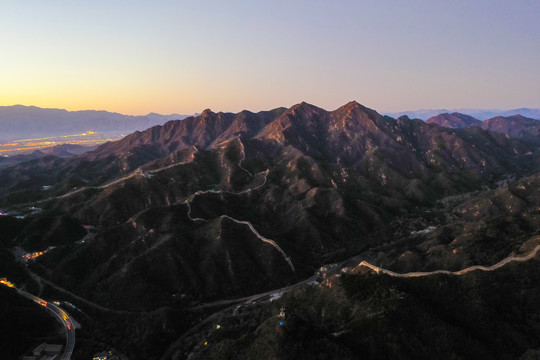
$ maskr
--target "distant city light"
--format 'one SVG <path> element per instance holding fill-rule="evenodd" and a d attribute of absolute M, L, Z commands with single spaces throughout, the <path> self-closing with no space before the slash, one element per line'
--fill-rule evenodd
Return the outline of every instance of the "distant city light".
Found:
<path fill-rule="evenodd" d="M 125 135 L 114 134 L 112 137 L 111 134 L 99 133 L 89 130 L 84 133 L 78 134 L 36 138 L 24 139 L 17 140 L 4 143 L 0 143 L 0 154 L 4 153 L 7 154 L 13 154 L 31 151 L 64 144 L 90 146 L 99 145 L 108 141 L 121 139 Z M 80 137 L 86 137 L 83 139 Z"/>

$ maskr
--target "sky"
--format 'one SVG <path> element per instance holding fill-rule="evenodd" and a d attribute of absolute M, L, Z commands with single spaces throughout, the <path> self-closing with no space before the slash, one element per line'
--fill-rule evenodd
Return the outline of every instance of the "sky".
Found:
<path fill-rule="evenodd" d="M 429 108 L 497 108 L 540 107 L 540 0 L 407 0 L 345 0 L 229 1 L 104 0 L 82 1 L 2 0 L 0 4 L 0 106 L 20 104 L 75 110 L 93 109 L 113 111 L 126 114 L 169 113 L 192 114 L 209 108 L 215 111 L 267 110 L 282 106 L 289 107 L 303 100 L 331 111 L 352 100 L 382 112 Z"/>

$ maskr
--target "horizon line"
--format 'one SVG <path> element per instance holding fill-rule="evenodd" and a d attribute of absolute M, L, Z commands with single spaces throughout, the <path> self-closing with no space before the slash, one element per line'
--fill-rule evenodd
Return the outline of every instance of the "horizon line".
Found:
<path fill-rule="evenodd" d="M 414 112 L 428 112 L 432 111 L 451 112 L 476 111 L 497 112 L 506 112 L 514 110 L 540 110 L 540 107 L 530 107 L 524 106 L 505 109 L 497 108 L 482 108 L 472 107 L 448 108 L 444 107 L 422 108 L 410 110 L 386 111 L 381 111 L 362 104 L 358 102 L 360 104 L 373 110 L 377 111 L 380 115 L 389 114 L 402 114 Z M 61 110 L 69 112 L 83 112 L 87 111 L 104 112 L 121 115 L 137 117 L 140 116 L 146 116 L 154 114 L 164 116 L 176 115 L 187 116 L 196 116 L 201 114 L 204 110 L 208 110 L 209 108 L 190 114 L 183 114 L 179 112 L 165 113 L 151 111 L 145 114 L 129 114 L 116 111 L 101 109 L 72 109 L 57 107 L 43 107 L 35 105 L 26 105 L 18 103 L 20 104 L 6 105 L 0 105 L 0 108 L 4 107 L 21 107 L 36 108 L 46 110 Z M 249 111 L 255 113 L 263 111 L 271 111 L 280 108 L 289 108 L 307 101 L 301 101 L 288 107 L 284 106 L 275 107 L 267 110 L 253 111 L 248 109 L 244 109 L 237 112 L 226 110 L 220 110 L 216 113 L 238 113 L 244 111 Z M 334 110 L 336 110 L 350 102 L 357 102 L 356 100 L 352 100 L 340 106 Z M 334 111 L 330 110 L 322 108 L 326 111 Z M 310 105 L 320 107 L 318 106 L 310 103 Z"/>

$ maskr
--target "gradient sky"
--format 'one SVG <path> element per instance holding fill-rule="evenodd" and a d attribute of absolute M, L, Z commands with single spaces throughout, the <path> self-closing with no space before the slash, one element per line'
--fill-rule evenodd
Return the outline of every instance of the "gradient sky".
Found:
<path fill-rule="evenodd" d="M 130 114 L 145 114 L 149 112 L 191 114 L 209 108 L 215 111 L 265 110 L 281 106 L 290 106 L 304 100 L 331 111 L 353 99 L 380 112 L 424 108 L 495 108 L 540 107 L 540 0 L 519 0 L 331 1 L 310 0 L 234 1 L 97 0 L 89 1 L 29 0 L 6 0 L 0 2 L 0 105 L 22 104 L 73 110 L 100 109 Z"/>

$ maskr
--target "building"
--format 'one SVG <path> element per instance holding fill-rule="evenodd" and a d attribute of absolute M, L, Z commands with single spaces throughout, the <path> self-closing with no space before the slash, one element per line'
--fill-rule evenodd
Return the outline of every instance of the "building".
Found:
<path fill-rule="evenodd" d="M 113 353 L 115 352 L 111 351 L 103 351 L 93 355 L 93 360 L 119 360 L 119 356 Z"/>
<path fill-rule="evenodd" d="M 60 359 L 60 354 L 64 345 L 56 344 L 48 344 L 44 342 L 37 347 L 32 351 L 32 355 L 23 356 L 22 360 L 55 360 Z"/>
<path fill-rule="evenodd" d="M 110 352 L 102 351 L 104 352 L 100 352 L 93 355 L 93 360 L 108 360 L 108 358 L 110 354 Z"/>

